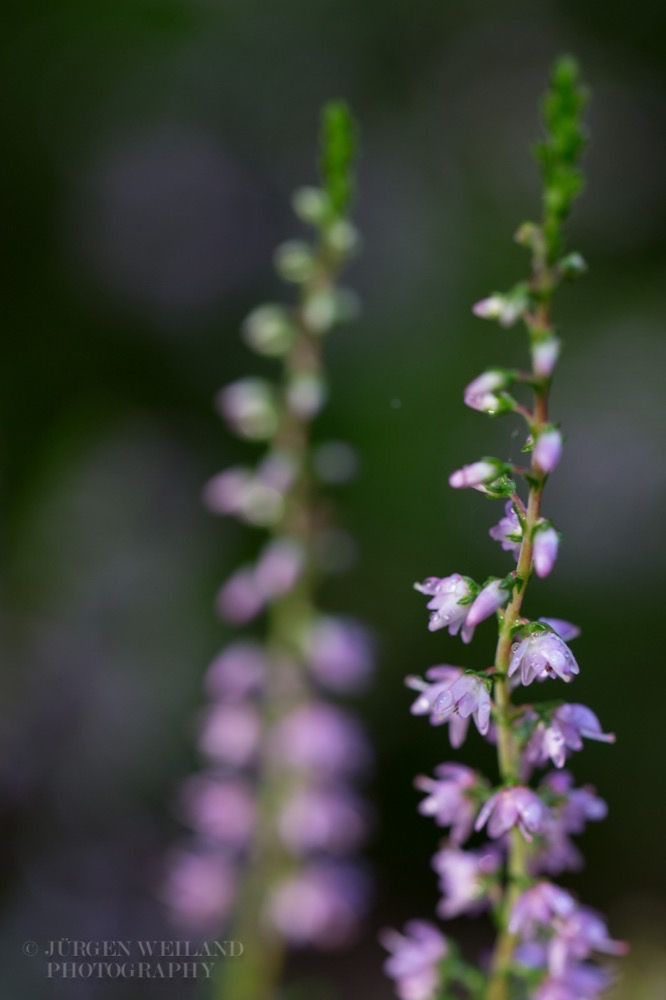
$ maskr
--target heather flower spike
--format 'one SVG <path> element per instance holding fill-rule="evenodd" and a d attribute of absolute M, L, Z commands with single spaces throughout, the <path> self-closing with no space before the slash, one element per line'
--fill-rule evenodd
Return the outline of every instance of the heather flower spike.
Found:
<path fill-rule="evenodd" d="M 247 945 L 242 961 L 219 963 L 219 994 L 243 1000 L 265 1000 L 277 996 L 279 956 L 290 945 L 330 948 L 347 943 L 366 907 L 368 880 L 355 855 L 368 830 L 369 811 L 354 787 L 370 764 L 367 741 L 360 723 L 327 697 L 361 688 L 372 670 L 372 644 L 366 629 L 351 619 L 324 614 L 317 606 L 317 582 L 327 569 L 320 559 L 324 548 L 320 467 L 310 425 L 327 398 L 321 351 L 325 335 L 350 313 L 351 294 L 338 287 L 338 277 L 353 253 L 358 240 L 349 216 L 352 188 L 353 126 L 346 106 L 337 102 L 324 108 L 320 186 L 301 189 L 293 199 L 297 216 L 315 230 L 312 242 L 290 241 L 278 248 L 274 261 L 279 275 L 298 289 L 294 305 L 267 304 L 252 311 L 241 327 L 245 345 L 280 369 L 276 380 L 251 376 L 239 379 L 219 392 L 215 405 L 237 436 L 266 445 L 256 467 L 234 467 L 212 478 L 203 495 L 209 509 L 271 532 L 256 560 L 237 569 L 222 587 L 216 601 L 221 617 L 234 626 L 257 619 L 261 640 L 236 639 L 212 662 L 205 682 L 211 705 L 202 714 L 198 746 L 205 761 L 203 772 L 187 782 L 180 797 L 180 814 L 197 835 L 193 845 L 174 854 L 164 893 L 176 916 L 199 934 L 225 933 Z M 335 456 L 349 467 L 351 451 L 338 441 Z"/>
<path fill-rule="evenodd" d="M 562 459 L 563 437 L 548 411 L 550 385 L 562 347 L 552 319 L 552 300 L 562 282 L 585 271 L 581 255 L 563 252 L 563 224 L 582 185 L 579 161 L 585 140 L 580 116 L 586 100 L 574 61 L 565 57 L 555 64 L 544 106 L 545 138 L 536 148 L 544 187 L 542 220 L 521 225 L 515 239 L 532 254 L 530 277 L 477 302 L 472 312 L 507 329 L 521 322 L 526 330 L 531 370 L 524 372 L 493 366 L 469 383 L 464 392 L 465 405 L 489 417 L 510 413 L 525 421 L 524 452 L 530 457 L 527 469 L 487 457 L 458 469 L 448 479 L 453 489 L 472 488 L 502 502 L 504 509 L 489 534 L 515 561 L 515 569 L 490 578 L 483 587 L 461 574 L 429 579 L 415 588 L 428 597 L 430 632 L 446 631 L 468 643 L 483 620 L 496 618 L 498 633 L 494 664 L 440 665 L 406 681 L 418 694 L 411 714 L 427 717 L 433 726 L 448 725 L 451 745 L 461 747 L 473 718 L 480 736 L 497 746 L 498 772 L 493 789 L 481 775 L 459 762 L 438 765 L 434 778 L 419 777 L 415 785 L 426 795 L 417 808 L 450 834 L 432 861 L 443 893 L 436 914 L 445 919 L 490 908 L 497 931 L 491 958 L 478 968 L 461 959 L 453 943 L 430 924 L 413 923 L 407 937 L 387 933 L 385 943 L 393 954 L 386 966 L 403 1000 L 437 1000 L 454 995 L 473 1000 L 592 1000 L 601 996 L 613 980 L 603 957 L 623 955 L 627 946 L 610 938 L 603 919 L 545 877 L 580 868 L 583 859 L 573 840 L 591 822 L 605 819 L 608 807 L 591 786 L 574 787 L 572 776 L 563 768 L 568 756 L 583 749 L 584 740 L 614 743 L 614 734 L 605 733 L 595 713 L 585 705 L 557 701 L 566 685 L 574 685 L 580 667 L 568 644 L 580 633 L 575 624 L 527 611 L 534 589 L 530 579 L 547 577 L 555 567 L 561 536 L 542 511 L 544 487 Z M 536 683 L 547 683 L 549 702 L 514 705 L 513 691 Z M 506 392 L 516 381 L 532 388 L 533 404 L 518 403 Z M 468 840 L 483 832 L 491 841 L 484 847 Z M 556 768 L 540 778 L 535 772 L 548 765 Z"/>

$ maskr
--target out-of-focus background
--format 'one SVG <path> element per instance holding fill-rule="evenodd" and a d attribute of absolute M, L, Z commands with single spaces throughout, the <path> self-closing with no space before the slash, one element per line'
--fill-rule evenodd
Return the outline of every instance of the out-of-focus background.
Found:
<path fill-rule="evenodd" d="M 169 938 L 165 917 L 153 891 L 160 860 L 180 831 L 171 805 L 179 782 L 197 765 L 192 743 L 204 669 L 231 633 L 214 618 L 212 596 L 249 544 L 244 530 L 206 514 L 199 495 L 208 476 L 252 452 L 229 437 L 210 404 L 217 387 L 258 367 L 238 336 L 248 308 L 283 293 L 269 265 L 272 248 L 299 230 L 287 205 L 294 186 L 315 180 L 314 151 L 319 107 L 330 96 L 347 98 L 363 131 L 357 212 L 365 249 L 347 278 L 365 303 L 361 320 L 334 333 L 327 351 L 332 399 L 317 429 L 354 443 L 362 457 L 362 476 L 339 494 L 340 515 L 359 541 L 360 561 L 351 574 L 327 585 L 326 606 L 364 618 L 379 635 L 380 660 L 374 689 L 359 704 L 379 753 L 372 794 L 381 821 L 370 850 L 378 890 L 366 939 L 349 955 L 304 965 L 357 996 L 389 998 L 376 927 L 432 913 L 438 895 L 429 865 L 438 830 L 417 814 L 412 779 L 451 753 L 443 733 L 410 716 L 403 676 L 462 656 L 455 639 L 426 633 L 424 601 L 410 589 L 414 580 L 459 570 L 482 579 L 510 564 L 486 533 L 500 510 L 476 494 L 456 495 L 445 484 L 449 469 L 486 453 L 508 456 L 518 448 L 512 420 L 493 423 L 462 407 L 461 388 L 486 365 L 520 359 L 521 338 L 471 317 L 471 302 L 522 277 L 527 259 L 510 239 L 517 224 L 538 211 L 538 179 L 528 150 L 537 133 L 537 105 L 553 56 L 565 50 L 578 55 L 591 88 L 588 188 L 571 225 L 571 242 L 591 263 L 589 276 L 561 295 L 558 317 L 566 344 L 552 404 L 568 435 L 564 461 L 548 489 L 547 509 L 566 536 L 555 575 L 533 587 L 529 609 L 581 623 L 575 698 L 595 708 L 605 728 L 619 733 L 617 747 L 589 744 L 572 769 L 608 799 L 611 817 L 582 838 L 588 869 L 572 882 L 587 901 L 609 912 L 614 935 L 634 940 L 624 997 L 649 1000 L 666 995 L 666 877 L 663 726 L 666 674 L 663 670 L 665 441 L 666 83 L 666 8 L 647 2 L 467 2 L 191 0 L 25 0 L 5 10 L 1 45 L 4 293 L 0 407 L 2 685 L 0 774 L 3 998 L 196 996 L 196 983 L 49 982 L 20 947 L 24 940 Z M 464 654 L 468 666 L 491 654 L 491 627 Z M 488 764 L 487 750 L 470 738 L 470 759 Z"/>

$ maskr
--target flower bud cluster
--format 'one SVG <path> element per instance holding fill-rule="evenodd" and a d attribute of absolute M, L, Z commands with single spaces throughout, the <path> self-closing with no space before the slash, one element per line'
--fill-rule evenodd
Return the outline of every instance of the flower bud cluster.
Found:
<path fill-rule="evenodd" d="M 524 372 L 492 367 L 466 386 L 463 401 L 473 409 L 491 416 L 513 412 L 527 424 L 524 451 L 532 456 L 527 468 L 486 457 L 456 470 L 448 480 L 455 489 L 470 487 L 504 503 L 504 514 L 489 533 L 516 562 L 510 575 L 493 577 L 482 586 L 460 573 L 428 578 L 415 588 L 428 598 L 429 631 L 446 630 L 469 645 L 477 626 L 496 615 L 498 635 L 494 665 L 475 669 L 442 664 L 429 668 L 423 677 L 408 676 L 406 686 L 419 693 L 410 710 L 436 727 L 447 726 L 451 746 L 460 749 L 473 722 L 481 737 L 497 746 L 499 781 L 494 787 L 480 774 L 460 762 L 439 764 L 432 777 L 417 777 L 415 786 L 426 795 L 418 809 L 449 833 L 433 860 L 442 895 L 436 913 L 446 919 L 490 909 L 497 925 L 497 941 L 487 973 L 472 969 L 457 956 L 454 944 L 429 922 L 408 923 L 405 937 L 388 932 L 383 940 L 391 955 L 385 966 L 402 1000 L 431 1000 L 452 993 L 488 1000 L 594 1000 L 606 990 L 612 976 L 597 958 L 623 954 L 627 946 L 610 938 L 603 919 L 544 877 L 580 868 L 583 860 L 572 838 L 582 833 L 588 823 L 605 819 L 608 807 L 591 786 L 577 787 L 564 762 L 588 740 L 612 743 L 616 737 L 603 731 L 596 714 L 585 705 L 560 701 L 513 705 L 511 693 L 540 684 L 573 683 L 581 670 L 568 644 L 580 630 L 559 618 L 526 618 L 523 605 L 531 574 L 543 579 L 555 568 L 560 534 L 541 512 L 543 488 L 562 458 L 562 432 L 548 419 L 548 390 L 561 347 L 550 321 L 551 297 L 560 282 L 584 269 L 579 254 L 560 258 L 560 227 L 579 178 L 575 164 L 579 133 L 578 113 L 582 102 L 574 68 L 565 60 L 557 65 L 547 106 L 548 136 L 539 149 L 546 189 L 544 221 L 521 226 L 517 239 L 532 251 L 532 277 L 504 294 L 495 293 L 474 306 L 474 313 L 508 328 L 522 319 L 528 334 L 532 370 Z M 530 387 L 535 395 L 532 409 L 514 399 L 506 391 L 517 382 Z M 544 767 L 555 767 L 537 781 L 534 774 Z M 518 479 L 525 480 L 527 496 L 522 499 Z"/>
<path fill-rule="evenodd" d="M 274 261 L 280 277 L 299 286 L 298 302 L 292 309 L 271 303 L 254 310 L 243 323 L 243 339 L 255 353 L 282 361 L 282 373 L 275 383 L 249 376 L 233 383 L 217 394 L 216 407 L 236 435 L 267 446 L 256 467 L 237 466 L 212 477 L 203 494 L 209 509 L 271 532 L 254 560 L 237 568 L 219 590 L 215 603 L 222 620 L 236 627 L 256 621 L 261 639 L 241 638 L 231 642 L 210 665 L 205 681 L 209 702 L 200 719 L 198 745 L 205 767 L 185 783 L 179 799 L 179 815 L 196 835 L 175 855 L 164 894 L 174 910 L 186 922 L 211 931 L 244 919 L 288 944 L 330 948 L 343 943 L 353 934 L 366 906 L 369 879 L 354 857 L 366 836 L 372 815 L 356 787 L 370 767 L 371 753 L 361 723 L 332 699 L 360 691 L 373 669 L 373 643 L 368 630 L 350 618 L 322 613 L 316 606 L 316 585 L 330 563 L 325 559 L 327 526 L 320 514 L 322 482 L 348 478 L 356 463 L 352 449 L 339 441 L 313 447 L 310 426 L 327 398 L 321 358 L 322 336 L 352 312 L 353 296 L 336 286 L 338 275 L 359 242 L 329 168 L 322 188 L 303 188 L 293 199 L 298 217 L 316 228 L 313 244 L 293 240 L 279 247 Z"/>

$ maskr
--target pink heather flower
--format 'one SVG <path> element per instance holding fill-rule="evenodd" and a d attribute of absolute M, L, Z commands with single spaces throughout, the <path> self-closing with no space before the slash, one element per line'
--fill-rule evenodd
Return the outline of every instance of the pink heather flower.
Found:
<path fill-rule="evenodd" d="M 245 624 L 257 615 L 263 608 L 265 601 L 264 596 L 257 586 L 254 567 L 247 565 L 239 568 L 225 583 L 220 590 L 216 598 L 216 606 L 221 616 L 227 621 L 233 624 Z"/>
<path fill-rule="evenodd" d="M 188 850 L 175 851 L 170 861 L 166 882 L 161 891 L 161 896 L 180 922 L 186 926 L 197 929 L 207 929 L 211 927 L 221 927 L 233 904 L 236 889 L 234 867 L 223 857 L 209 853 L 198 853 Z"/>
<path fill-rule="evenodd" d="M 561 976 L 555 977 L 548 976 L 540 985 L 534 996 L 534 1000 L 579 1000 L 582 996 L 586 1000 L 595 1000 L 608 989 L 612 981 L 608 973 L 604 970 L 596 966 L 588 964 L 570 964 Z"/>
<path fill-rule="evenodd" d="M 552 876 L 557 876 L 567 871 L 581 871 L 584 866 L 584 860 L 582 854 L 554 818 L 544 831 L 542 835 L 538 850 L 531 855 L 528 864 L 529 875 L 535 876 L 545 874 Z"/>
<path fill-rule="evenodd" d="M 565 620 L 548 617 L 541 617 L 537 621 L 549 625 L 566 643 L 578 637 L 582 633 L 579 627 Z"/>
<path fill-rule="evenodd" d="M 533 732 L 526 749 L 526 758 L 529 763 L 539 766 L 545 764 L 550 758 L 557 768 L 563 767 L 568 751 L 579 750 L 583 748 L 583 737 L 607 743 L 615 743 L 615 734 L 603 734 L 598 718 L 588 707 L 578 704 L 563 704 L 553 711 L 548 723 L 542 721 L 538 723 Z"/>
<path fill-rule="evenodd" d="M 497 479 L 500 473 L 498 466 L 494 463 L 481 460 L 454 471 L 449 477 L 449 485 L 455 489 L 464 488 L 481 488 L 483 491 L 484 484 Z"/>
<path fill-rule="evenodd" d="M 347 943 L 355 934 L 359 918 L 365 908 L 368 892 L 368 882 L 363 873 L 351 865 L 328 862 L 315 862 L 285 879 L 273 888 L 266 901 L 264 912 L 265 917 L 284 938 L 296 946 L 313 945 L 324 950 L 333 949 Z"/>
<path fill-rule="evenodd" d="M 318 618 L 310 627 L 305 640 L 306 654 L 311 671 L 318 681 L 330 689 L 343 692 L 359 690 L 368 678 L 373 668 L 373 645 L 371 635 L 368 629 L 349 618 L 327 616 Z"/>
<path fill-rule="evenodd" d="M 440 888 L 444 895 L 437 908 L 437 914 L 446 920 L 464 913 L 475 914 L 481 911 L 489 902 L 488 891 L 488 883 L 499 867 L 500 857 L 498 850 L 492 845 L 488 845 L 484 850 L 464 851 L 455 847 L 445 847 L 433 856 L 433 867 L 440 877 Z"/>
<path fill-rule="evenodd" d="M 428 628 L 431 632 L 446 627 L 451 635 L 457 635 L 460 630 L 463 642 L 470 643 L 474 629 L 465 623 L 469 609 L 469 602 L 461 605 L 460 601 L 467 601 L 474 594 L 470 583 L 457 573 L 445 578 L 429 577 L 422 584 L 414 583 L 415 589 L 432 598 L 426 606 L 431 612 Z"/>
<path fill-rule="evenodd" d="M 550 630 L 532 632 L 521 641 L 512 645 L 512 657 L 507 674 L 511 678 L 518 670 L 523 684 L 527 686 L 534 680 L 557 676 L 568 682 L 579 673 L 579 667 L 572 653 L 560 637 Z"/>
<path fill-rule="evenodd" d="M 266 440 L 274 434 L 277 428 L 278 420 L 273 388 L 265 379 L 251 377 L 239 380 L 227 386 L 217 394 L 216 403 L 218 410 L 227 421 L 232 429 L 242 436 L 252 440 Z"/>
<path fill-rule="evenodd" d="M 536 375 L 542 378 L 550 378 L 559 357 L 561 342 L 556 336 L 551 336 L 534 343 L 531 350 L 532 358 L 533 370 Z"/>
<path fill-rule="evenodd" d="M 554 927 L 555 933 L 548 946 L 548 963 L 551 974 L 558 976 L 563 975 L 571 961 L 585 959 L 593 952 L 619 956 L 625 954 L 628 950 L 625 942 L 617 941 L 610 938 L 605 922 L 596 912 L 586 907 L 576 907 L 572 913 L 565 915 L 563 920 L 558 920 Z"/>
<path fill-rule="evenodd" d="M 384 969 L 388 976 L 395 980 L 397 994 L 400 1000 L 433 1000 L 439 988 L 439 976 L 438 965 L 448 954 L 448 945 L 446 939 L 435 926 L 426 921 L 412 920 L 406 924 L 404 936 L 395 930 L 385 930 L 381 936 L 381 943 L 391 954 L 384 965 Z"/>
<path fill-rule="evenodd" d="M 466 627 L 475 627 L 482 621 L 489 617 L 506 604 L 510 596 L 511 591 L 504 586 L 502 580 L 492 580 L 479 593 L 470 607 L 465 621 Z"/>
<path fill-rule="evenodd" d="M 443 715 L 435 711 L 434 707 L 440 695 L 450 688 L 455 681 L 463 676 L 464 672 L 462 668 L 443 665 L 430 668 L 425 674 L 430 684 L 418 677 L 411 676 L 406 678 L 405 683 L 409 687 L 420 692 L 419 696 L 412 705 L 410 710 L 413 715 L 430 715 L 430 722 L 434 727 L 449 722 L 449 737 L 451 744 L 454 748 L 460 747 L 465 740 L 469 724 L 469 717 L 464 718 L 459 714 L 452 713 L 447 715 Z"/>
<path fill-rule="evenodd" d="M 496 395 L 496 391 L 506 389 L 508 382 L 507 373 L 498 369 L 492 369 L 485 372 L 468 384 L 464 391 L 464 401 L 467 406 L 478 411 L 491 414 L 505 406 L 503 400 Z"/>
<path fill-rule="evenodd" d="M 506 299 L 498 293 L 487 297 L 475 303 L 472 307 L 472 311 L 475 316 L 486 319 L 498 319 Z"/>
<path fill-rule="evenodd" d="M 472 310 L 477 317 L 487 319 L 497 320 L 501 326 L 507 328 L 513 325 L 523 313 L 528 303 L 527 296 L 522 288 L 517 287 L 507 294 L 494 293 L 473 305 Z"/>
<path fill-rule="evenodd" d="M 256 811 L 256 804 L 253 792 L 249 785 L 242 780 L 229 778 L 219 779 L 210 776 L 196 775 L 188 779 L 183 788 L 181 798 L 183 812 L 189 825 L 195 830 L 212 838 L 219 843 L 238 848 L 246 845 L 253 831 Z"/>
<path fill-rule="evenodd" d="M 500 542 L 503 550 L 512 552 L 517 560 L 520 551 L 522 536 L 522 528 L 518 516 L 515 511 L 513 501 L 509 500 L 505 506 L 505 516 L 501 518 L 498 524 L 489 529 L 489 535 L 494 540 Z"/>
<path fill-rule="evenodd" d="M 241 640 L 231 644 L 214 659 L 208 669 L 205 681 L 206 689 L 211 698 L 237 703 L 254 694 L 261 689 L 268 664 L 264 648 L 259 643 L 248 640 Z"/>
<path fill-rule="evenodd" d="M 285 844 L 296 854 L 324 851 L 334 854 L 352 851 L 362 843 L 367 831 L 367 812 L 360 798 L 344 787 L 305 788 L 294 793 L 283 806 L 278 817 L 278 830 Z"/>
<path fill-rule="evenodd" d="M 534 568 L 537 575 L 541 578 L 548 576 L 552 570 L 557 557 L 559 542 L 559 533 L 552 527 L 538 528 L 534 536 L 533 549 Z"/>
<path fill-rule="evenodd" d="M 244 467 L 235 467 L 222 472 L 212 478 L 205 486 L 203 497 L 205 504 L 212 512 L 224 515 L 233 514 L 254 525 L 269 526 L 277 522 L 284 509 L 283 496 L 293 481 L 297 465 L 291 457 L 281 452 L 271 452 L 257 467 L 256 472 Z"/>
<path fill-rule="evenodd" d="M 439 665 L 427 669 L 425 676 L 428 681 L 416 676 L 408 676 L 405 680 L 406 686 L 419 692 L 419 696 L 412 705 L 410 710 L 413 715 L 431 715 L 431 725 L 441 725 L 445 721 L 441 716 L 433 714 L 435 704 L 440 694 L 452 685 L 455 680 L 462 676 L 464 672 L 462 668 L 446 665 Z"/>
<path fill-rule="evenodd" d="M 485 804 L 479 814 L 474 827 L 478 833 L 488 821 L 488 835 L 495 839 L 501 836 L 515 826 L 519 829 L 523 836 L 528 842 L 532 840 L 532 834 L 541 832 L 548 818 L 548 811 L 535 793 L 525 786 L 514 786 L 495 793 Z"/>
<path fill-rule="evenodd" d="M 463 720 L 468 720 L 472 715 L 479 732 L 484 735 L 488 732 L 490 719 L 491 701 L 486 685 L 482 679 L 474 675 L 464 674 L 438 695 L 433 708 L 433 716 L 438 719 L 446 720 L 456 716 Z M 452 744 L 454 741 L 453 733 L 451 734 Z"/>
<path fill-rule="evenodd" d="M 474 793 L 483 787 L 478 774 L 466 766 L 455 763 L 447 763 L 438 766 L 435 770 L 436 779 L 418 775 L 414 783 L 418 789 L 427 793 L 427 797 L 419 804 L 419 812 L 424 815 L 432 816 L 439 826 L 451 826 L 450 840 L 455 844 L 460 844 L 471 834 L 477 809 L 473 797 Z"/>
<path fill-rule="evenodd" d="M 577 907 L 575 899 L 566 891 L 548 881 L 542 881 L 524 891 L 518 899 L 510 915 L 509 928 L 510 933 L 518 935 L 527 940 L 533 939 L 541 928 L 550 926 L 555 918 L 564 918 L 574 913 Z"/>
<path fill-rule="evenodd" d="M 212 760 L 241 767 L 251 762 L 255 757 L 259 744 L 261 725 L 259 715 L 253 707 L 246 705 L 234 705 L 220 704 L 213 707 L 205 713 L 199 739 L 199 746 L 203 753 Z"/>
<path fill-rule="evenodd" d="M 539 468 L 545 473 L 551 473 L 556 467 L 560 460 L 562 449 L 562 438 L 560 432 L 554 428 L 550 428 L 541 432 L 538 436 L 534 445 L 533 454 L 534 459 Z"/>
<path fill-rule="evenodd" d="M 582 833 L 588 821 L 600 821 L 606 818 L 608 809 L 604 800 L 597 796 L 595 788 L 590 785 L 574 788 L 572 775 L 565 770 L 547 774 L 540 786 L 562 801 L 554 806 L 553 815 L 555 821 L 565 834 L 578 834 Z"/>
<path fill-rule="evenodd" d="M 301 770 L 314 772 L 332 778 L 363 771 L 369 763 L 369 750 L 363 729 L 359 722 L 337 707 L 323 703 L 304 704 L 295 709 L 278 724 L 272 735 L 272 757 L 275 761 Z"/>
<path fill-rule="evenodd" d="M 242 510 L 244 500 L 253 477 L 250 469 L 242 467 L 233 467 L 218 474 L 208 481 L 204 489 L 204 501 L 207 507 L 215 513 L 224 514 L 235 514 Z"/>
<path fill-rule="evenodd" d="M 301 574 L 304 564 L 304 554 L 302 546 L 294 540 L 283 538 L 270 543 L 262 552 L 255 568 L 255 583 L 259 591 L 263 596 L 265 602 L 282 595 L 292 589 Z"/>

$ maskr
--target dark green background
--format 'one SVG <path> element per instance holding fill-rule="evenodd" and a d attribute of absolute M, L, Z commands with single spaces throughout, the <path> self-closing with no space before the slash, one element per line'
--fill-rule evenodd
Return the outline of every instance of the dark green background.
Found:
<path fill-rule="evenodd" d="M 376 686 L 362 704 L 379 756 L 373 794 L 380 819 L 372 849 L 378 889 L 375 925 L 430 914 L 437 895 L 429 863 L 438 833 L 416 813 L 411 780 L 450 753 L 443 733 L 410 716 L 402 677 L 444 660 L 483 667 L 493 646 L 489 625 L 464 656 L 455 640 L 426 633 L 423 599 L 410 590 L 415 579 L 457 571 L 483 578 L 510 565 L 486 532 L 500 511 L 477 494 L 453 494 L 445 484 L 450 469 L 483 453 L 516 454 L 518 424 L 490 421 L 462 407 L 461 388 L 486 365 L 520 360 L 521 338 L 471 317 L 471 302 L 523 275 L 526 256 L 510 240 L 516 224 L 538 210 L 538 180 L 529 152 L 549 64 L 561 50 L 577 54 L 592 90 L 587 189 L 571 226 L 572 243 L 590 261 L 590 275 L 561 295 L 558 317 L 566 344 L 552 404 L 568 435 L 564 461 L 548 489 L 546 509 L 567 537 L 555 575 L 531 589 L 530 610 L 575 619 L 584 629 L 575 647 L 582 673 L 569 696 L 589 704 L 619 737 L 616 748 L 592 745 L 573 763 L 580 780 L 594 783 L 610 803 L 610 818 L 583 838 L 589 869 L 574 883 L 589 902 L 611 911 L 614 932 L 635 939 L 634 975 L 663 977 L 665 912 L 664 677 L 664 266 L 666 259 L 666 9 L 651 3 L 363 1 L 144 0 L 22 1 L 5 11 L 1 45 L 4 318 L 0 375 L 3 699 L 0 714 L 4 971 L 2 998 L 183 995 L 184 985 L 47 984 L 38 965 L 20 954 L 23 939 L 165 937 L 153 889 L 163 851 L 179 833 L 170 804 L 179 782 L 196 764 L 191 746 L 205 665 L 228 635 L 211 612 L 216 586 L 253 544 L 245 533 L 204 513 L 199 492 L 208 475 L 250 453 L 229 437 L 210 406 L 218 386 L 260 366 L 239 341 L 239 322 L 251 306 L 282 293 L 269 266 L 273 246 L 298 230 L 287 208 L 291 189 L 314 178 L 314 146 L 319 105 L 334 95 L 348 99 L 363 132 L 357 213 L 365 249 L 348 277 L 365 303 L 361 320 L 335 333 L 327 351 L 333 395 L 317 433 L 350 439 L 363 455 L 362 477 L 339 495 L 341 516 L 358 539 L 362 558 L 352 576 L 328 585 L 326 605 L 370 621 L 380 638 Z M 389 997 L 373 929 L 351 958 L 306 963 L 329 980 L 354 981 L 354 996 Z M 663 979 L 630 988 L 631 1000 L 666 993 Z M 489 762 L 474 737 L 467 754 Z"/>

